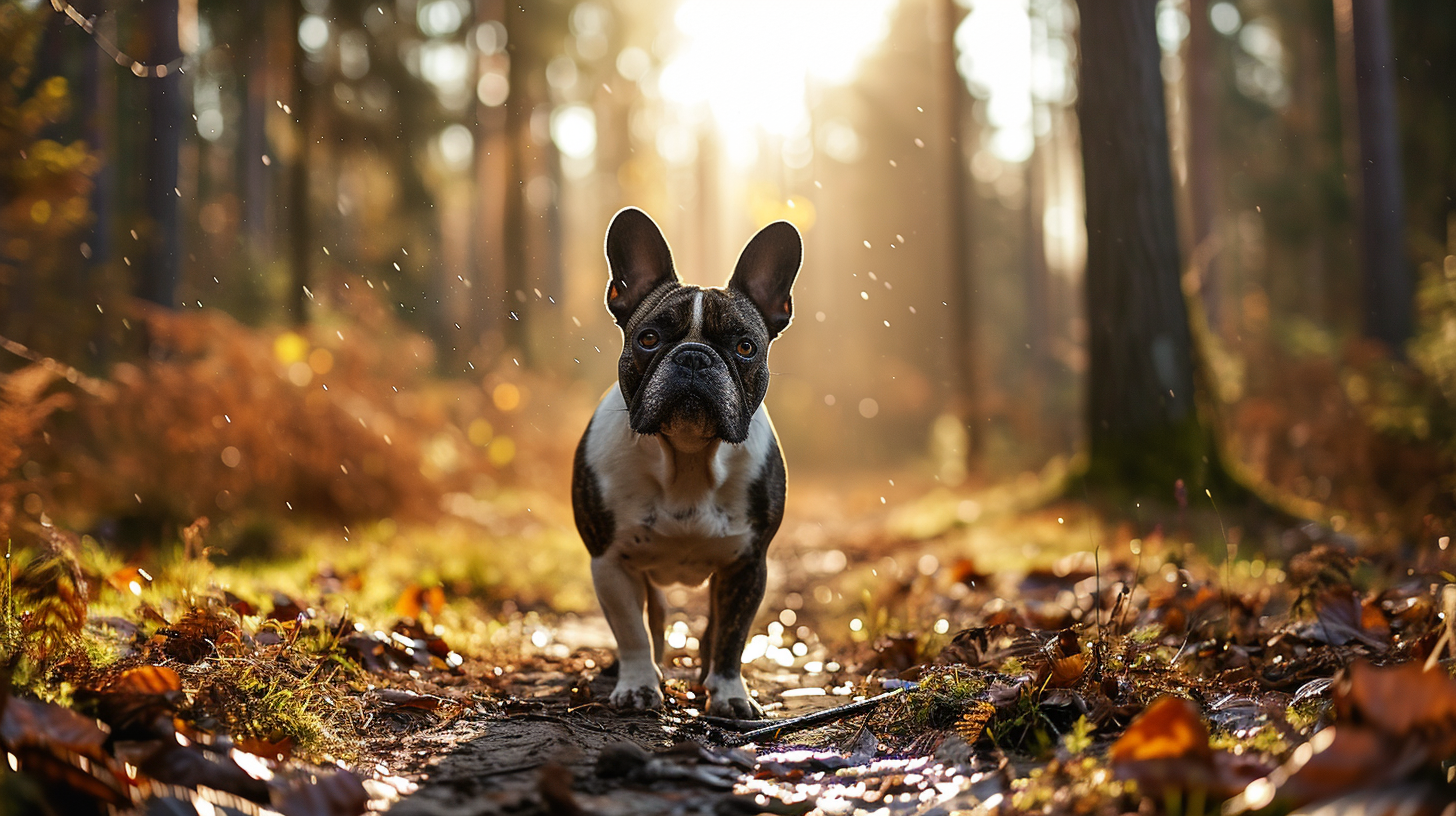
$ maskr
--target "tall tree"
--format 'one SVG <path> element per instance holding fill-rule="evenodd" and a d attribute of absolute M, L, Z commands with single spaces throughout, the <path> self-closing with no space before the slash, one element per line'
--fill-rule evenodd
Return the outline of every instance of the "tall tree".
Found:
<path fill-rule="evenodd" d="M 1345 81 L 1345 106 L 1353 108 L 1355 131 L 1345 136 L 1358 142 L 1358 177 L 1364 335 L 1386 344 L 1398 356 L 1411 333 L 1414 286 L 1413 270 L 1406 257 L 1404 242 L 1404 211 L 1397 114 L 1394 83 L 1395 68 L 1387 0 L 1334 0 L 1336 27 L 1347 74 L 1353 72 L 1353 83 Z"/>
<path fill-rule="evenodd" d="M 1217 248 L 1214 241 L 1218 192 L 1217 158 L 1218 154 L 1217 124 L 1218 71 L 1213 51 L 1214 33 L 1211 25 L 1209 0 L 1189 0 L 1190 25 L 1186 50 L 1188 123 L 1187 163 L 1193 262 L 1201 273 L 1200 292 L 1209 326 L 1214 332 L 1218 331 L 1222 319 Z"/>
<path fill-rule="evenodd" d="M 1155 29 L 1155 0 L 1079 0 L 1082 55 L 1079 112 L 1084 158 L 1087 236 L 1086 295 L 1090 333 L 1088 416 L 1090 449 L 1089 481 L 1103 488 L 1167 495 L 1175 478 L 1202 485 L 1213 453 L 1195 410 L 1193 355 L 1187 313 L 1180 285 L 1180 264 L 1159 47 Z"/>
<path fill-rule="evenodd" d="M 183 105 L 181 79 L 177 61 L 181 56 L 178 34 L 178 0 L 152 0 L 145 5 L 148 43 L 147 62 L 154 66 L 155 75 L 147 77 L 148 139 L 145 149 L 146 186 L 145 204 L 149 222 L 149 236 L 137 283 L 137 294 L 144 299 L 165 306 L 174 306 L 180 275 L 180 230 L 178 188 Z"/>
<path fill-rule="evenodd" d="M 942 38 L 939 61 L 944 97 L 943 125 L 946 137 L 947 179 L 945 193 L 948 228 L 951 284 L 948 290 L 951 309 L 951 327 L 956 333 L 950 340 L 955 405 L 954 412 L 969 430 L 967 452 L 967 468 L 974 471 L 984 450 L 984 422 L 980 422 L 979 383 L 977 371 L 977 323 L 975 310 L 976 278 L 971 206 L 967 182 L 966 158 L 961 140 L 967 89 L 958 71 L 955 33 L 964 13 L 954 0 L 940 0 Z"/>
<path fill-rule="evenodd" d="M 290 225 L 290 289 L 285 300 L 290 318 L 296 325 L 307 323 L 305 288 L 310 281 L 310 264 L 313 233 L 310 204 L 311 182 L 309 166 L 314 144 L 314 79 L 310 76 L 309 58 L 298 39 L 297 33 L 307 12 L 300 4 L 292 33 L 294 99 L 292 112 L 298 126 L 297 146 L 290 171 L 288 210 Z"/>

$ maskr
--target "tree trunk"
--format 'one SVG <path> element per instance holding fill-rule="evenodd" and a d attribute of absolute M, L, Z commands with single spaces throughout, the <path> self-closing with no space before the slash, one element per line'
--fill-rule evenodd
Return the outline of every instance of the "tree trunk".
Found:
<path fill-rule="evenodd" d="M 262 0 L 249 0 L 244 7 L 250 28 L 244 46 L 245 73 L 243 79 L 245 93 L 238 161 L 242 184 L 242 223 L 249 266 L 268 257 L 270 232 L 267 228 L 267 166 L 262 163 L 267 150 L 266 121 L 268 113 L 268 35 L 272 21 Z"/>
<path fill-rule="evenodd" d="M 1194 399 L 1194 370 L 1188 318 L 1180 284 L 1180 264 L 1159 47 L 1155 32 L 1155 0 L 1079 0 L 1082 56 L 1079 116 L 1084 154 L 1087 236 L 1086 295 L 1090 333 L 1090 358 L 1088 408 L 1090 455 L 1088 480 L 1100 488 L 1164 497 L 1171 495 L 1176 478 L 1201 487 L 1208 475 L 1212 448 L 1199 424 Z"/>
<path fill-rule="evenodd" d="M 506 318 L 500 307 L 505 304 L 504 247 L 504 211 L 509 193 L 507 156 L 505 110 L 500 107 L 490 107 L 477 99 L 475 141 L 475 213 L 478 227 L 474 230 L 473 267 L 471 272 L 474 294 L 469 326 L 470 336 L 486 353 L 481 365 L 488 365 L 502 345 L 502 323 Z M 477 23 L 502 20 L 505 14 L 504 3 L 499 0 L 477 0 L 475 7 Z M 495 55 L 478 57 L 481 61 L 498 59 Z M 478 76 L 484 73 L 485 65 L 483 61 Z"/>
<path fill-rule="evenodd" d="M 523 321 L 525 314 L 523 297 L 529 267 L 525 189 L 529 159 L 526 153 L 531 144 L 530 124 L 533 102 L 530 86 L 531 50 L 528 46 L 531 22 L 525 8 L 512 9 L 515 4 L 507 4 L 507 13 L 509 68 L 509 96 L 505 104 L 505 133 L 507 184 L 503 211 L 504 285 L 500 310 L 503 337 L 507 348 L 520 356 L 523 365 L 529 352 L 527 334 Z"/>
<path fill-rule="evenodd" d="M 294 59 L 293 74 L 294 91 L 293 116 L 297 123 L 297 150 L 290 170 L 289 201 L 288 205 L 290 225 L 290 288 L 285 302 L 289 316 L 295 325 L 307 324 L 306 307 L 309 299 L 304 291 L 310 280 L 310 264 L 312 241 L 309 162 L 313 144 L 312 111 L 315 94 L 313 83 L 308 74 L 308 57 L 294 35 L 293 54 Z M 307 12 L 300 6 L 295 19 L 294 32 Z"/>
<path fill-rule="evenodd" d="M 1364 336 L 1385 343 L 1393 354 L 1400 356 L 1412 330 L 1413 271 L 1405 256 L 1403 191 L 1394 82 L 1394 66 L 1387 0 L 1335 0 L 1335 19 L 1343 60 L 1353 71 L 1353 83 L 1344 83 L 1346 109 L 1353 109 L 1354 132 L 1346 131 L 1346 138 L 1358 143 L 1358 173 L 1362 279 L 1362 324 Z"/>
<path fill-rule="evenodd" d="M 1024 234 L 1026 257 L 1025 295 L 1027 306 L 1027 338 L 1034 391 L 1040 399 L 1044 379 L 1049 370 L 1051 326 L 1050 301 L 1050 285 L 1044 235 L 1046 146 L 1036 142 L 1024 168 L 1025 185 Z"/>
<path fill-rule="evenodd" d="M 140 264 L 136 290 L 141 298 L 168 307 L 174 306 L 179 279 L 180 227 L 177 189 L 179 181 L 179 152 L 183 119 L 183 105 L 180 73 L 174 67 L 163 75 L 146 78 L 148 100 L 149 136 L 146 148 L 146 182 L 145 205 L 150 224 L 146 253 Z M 178 34 L 178 0 L 153 0 L 146 7 L 149 47 L 146 62 L 160 69 L 181 56 Z"/>
<path fill-rule="evenodd" d="M 1189 0 L 1190 27 L 1187 50 L 1187 100 L 1189 109 L 1187 159 L 1192 240 L 1190 248 L 1195 266 L 1201 267 L 1200 293 L 1210 331 L 1218 335 L 1222 320 L 1221 283 L 1215 234 L 1218 193 L 1218 148 L 1217 117 L 1218 73 L 1213 50 L 1214 36 L 1209 15 L 1209 0 Z"/>
<path fill-rule="evenodd" d="M 974 304 L 976 289 L 972 203 L 969 198 L 962 135 L 967 90 L 958 71 L 954 35 L 963 14 L 955 0 L 941 0 L 943 39 L 939 60 L 945 97 L 943 123 L 945 130 L 947 167 L 945 196 L 950 263 L 949 297 L 951 333 L 948 339 L 954 383 L 954 413 L 968 429 L 967 470 L 976 471 L 984 448 L 985 424 L 981 419 L 977 365 L 977 322 Z"/>

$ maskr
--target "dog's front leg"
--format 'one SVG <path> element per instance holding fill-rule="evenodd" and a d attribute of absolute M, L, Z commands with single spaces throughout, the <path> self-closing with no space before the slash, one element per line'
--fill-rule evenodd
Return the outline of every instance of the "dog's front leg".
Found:
<path fill-rule="evenodd" d="M 618 645 L 619 673 L 617 684 L 610 698 L 614 707 L 635 709 L 655 709 L 662 707 L 661 675 L 653 655 L 653 645 L 644 622 L 647 588 L 644 576 L 632 573 L 610 554 L 592 558 L 592 575 L 598 599 Z"/>
<path fill-rule="evenodd" d="M 762 718 L 763 710 L 749 694 L 741 674 L 742 656 L 749 632 L 764 595 L 767 575 L 766 560 L 760 555 L 743 558 L 714 574 L 711 580 L 711 617 L 706 640 L 710 663 L 705 682 L 710 697 L 707 711 L 709 715 L 744 719 Z"/>

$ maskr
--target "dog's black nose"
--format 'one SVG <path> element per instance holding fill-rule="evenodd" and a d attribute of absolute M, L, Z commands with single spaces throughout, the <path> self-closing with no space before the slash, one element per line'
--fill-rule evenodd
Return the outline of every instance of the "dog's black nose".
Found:
<path fill-rule="evenodd" d="M 712 365 L 712 360 L 707 352 L 697 349 L 690 349 L 680 350 L 673 359 L 676 365 L 694 372 L 705 370 Z"/>

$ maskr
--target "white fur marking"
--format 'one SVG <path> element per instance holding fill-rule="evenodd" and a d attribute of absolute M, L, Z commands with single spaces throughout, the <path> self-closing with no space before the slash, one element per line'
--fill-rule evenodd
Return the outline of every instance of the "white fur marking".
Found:
<path fill-rule="evenodd" d="M 755 537 L 747 512 L 749 487 L 763 467 L 774 444 L 774 432 L 766 409 L 761 404 L 752 420 L 748 437 L 742 444 L 719 443 L 692 455 L 675 449 L 662 437 L 636 435 L 630 428 L 627 406 L 618 386 L 607 392 L 594 415 L 585 455 L 598 479 L 604 506 L 611 508 L 616 521 L 614 538 L 603 558 L 625 558 L 628 571 L 648 574 L 656 584 L 702 584 L 714 570 L 733 561 L 751 549 Z"/>
<path fill-rule="evenodd" d="M 700 338 L 703 327 L 704 297 L 704 292 L 701 290 L 695 293 L 694 298 L 690 329 L 690 335 L 695 338 Z"/>

